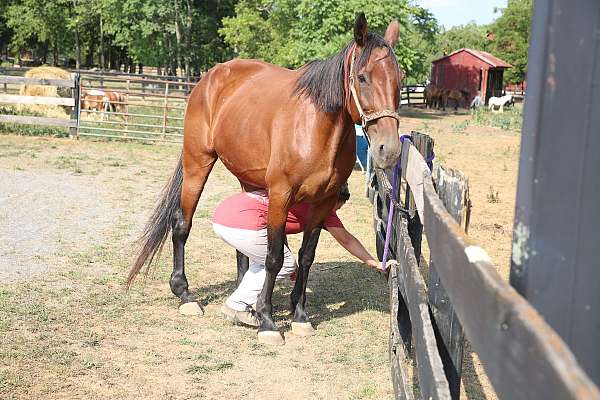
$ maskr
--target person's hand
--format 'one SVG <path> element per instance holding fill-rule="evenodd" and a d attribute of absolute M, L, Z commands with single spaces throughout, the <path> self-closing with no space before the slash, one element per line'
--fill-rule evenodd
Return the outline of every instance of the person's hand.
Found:
<path fill-rule="evenodd" d="M 387 282 L 388 279 L 389 281 L 389 275 L 392 267 L 396 266 L 398 264 L 396 260 L 389 260 L 386 262 L 385 269 L 386 270 L 381 270 L 380 268 L 381 273 L 385 276 Z"/>

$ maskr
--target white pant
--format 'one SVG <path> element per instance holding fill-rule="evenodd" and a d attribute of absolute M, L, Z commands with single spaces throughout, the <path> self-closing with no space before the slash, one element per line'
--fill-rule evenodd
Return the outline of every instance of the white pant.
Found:
<path fill-rule="evenodd" d="M 257 230 L 259 231 L 233 228 L 227 227 L 219 224 L 213 223 L 213 228 L 216 234 L 228 244 L 235 248 L 249 258 L 249 267 L 238 287 L 226 301 L 227 306 L 238 311 L 242 311 L 246 310 L 246 306 L 255 304 L 263 286 L 266 277 L 265 264 L 267 253 L 267 229 Z M 284 245 L 284 259 L 282 268 L 276 278 L 279 279 L 289 277 L 295 269 L 296 263 L 293 255 L 287 245 Z"/>

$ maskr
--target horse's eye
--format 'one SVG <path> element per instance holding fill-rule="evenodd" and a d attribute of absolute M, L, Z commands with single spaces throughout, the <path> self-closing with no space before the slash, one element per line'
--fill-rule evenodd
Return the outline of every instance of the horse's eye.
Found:
<path fill-rule="evenodd" d="M 365 75 L 361 74 L 359 76 L 358 74 L 358 79 L 360 83 L 366 83 L 367 81 Z"/>

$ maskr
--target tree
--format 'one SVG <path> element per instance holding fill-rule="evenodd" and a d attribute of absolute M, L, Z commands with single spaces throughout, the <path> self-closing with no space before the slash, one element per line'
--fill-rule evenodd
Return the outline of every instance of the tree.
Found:
<path fill-rule="evenodd" d="M 223 19 L 223 27 L 219 31 L 225 40 L 241 58 L 258 58 L 287 67 L 298 67 L 315 58 L 325 58 L 337 52 L 351 40 L 356 10 L 364 11 L 367 16 L 370 30 L 383 34 L 392 17 L 398 19 L 401 25 L 400 40 L 395 49 L 400 65 L 411 75 L 423 77 L 426 56 L 420 50 L 432 48 L 438 28 L 436 21 L 428 11 L 410 4 L 408 0 L 385 0 L 374 2 L 367 0 L 350 0 L 343 2 L 332 0 L 241 0 L 235 8 L 235 16 Z"/>
<path fill-rule="evenodd" d="M 42 58 L 46 62 L 48 50 L 52 50 L 54 65 L 58 65 L 59 55 L 64 49 L 70 47 L 71 36 L 67 35 L 67 4 L 71 0 L 58 0 L 47 2 L 42 2 L 35 0 L 23 0 L 19 2 L 15 2 L 7 7 L 5 16 L 8 28 L 12 31 L 11 42 L 12 49 L 20 54 L 21 50 L 32 49 L 41 52 Z"/>
<path fill-rule="evenodd" d="M 507 7 L 501 10 L 503 14 L 492 24 L 491 29 L 494 33 L 495 37 L 493 44 L 493 48 L 494 54 L 513 65 L 513 68 L 508 69 L 505 74 L 505 78 L 507 82 L 521 82 L 526 78 L 527 64 L 528 46 L 530 35 L 532 12 L 532 6 L 533 0 L 508 0 Z"/>
<path fill-rule="evenodd" d="M 446 54 L 449 54 L 461 48 L 470 48 L 476 50 L 489 50 L 490 42 L 487 37 L 488 27 L 487 25 L 478 25 L 471 21 L 470 23 L 453 27 L 446 31 L 441 32 L 438 38 L 438 49 L 437 56 L 440 57 Z"/>

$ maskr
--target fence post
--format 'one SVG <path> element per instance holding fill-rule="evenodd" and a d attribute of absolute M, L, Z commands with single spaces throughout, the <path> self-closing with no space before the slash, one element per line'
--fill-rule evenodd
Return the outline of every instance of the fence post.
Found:
<path fill-rule="evenodd" d="M 130 78 L 127 78 L 126 85 L 126 95 L 124 96 L 125 102 L 126 103 L 124 108 L 125 110 L 124 120 L 125 122 L 125 127 L 124 136 L 127 137 L 128 135 L 128 124 L 129 108 L 128 110 L 129 104 L 129 100 L 130 82 Z"/>
<path fill-rule="evenodd" d="M 74 86 L 71 92 L 74 102 L 74 106 L 72 109 L 70 119 L 72 124 L 69 129 L 69 136 L 71 139 L 79 137 L 79 131 L 80 109 L 80 74 L 78 73 L 71 74 L 74 82 Z"/>
<path fill-rule="evenodd" d="M 165 84 L 164 101 L 163 117 L 162 138 L 164 141 L 166 138 L 167 116 L 168 112 L 168 102 L 169 88 L 169 84 L 168 80 Z"/>
<path fill-rule="evenodd" d="M 460 395 L 460 384 L 462 371 L 464 332 L 459 320 L 454 311 L 444 287 L 439 277 L 433 258 L 431 258 L 429 266 L 428 287 L 428 295 L 431 312 L 433 316 L 434 325 L 437 341 L 449 386 L 452 399 L 458 399 Z M 454 170 L 445 171 L 442 167 L 437 166 L 434 170 L 434 180 L 438 194 L 446 209 L 459 224 L 467 229 L 469 221 L 470 203 L 468 188 L 468 181 L 464 175 L 458 171 Z"/>
<path fill-rule="evenodd" d="M 406 87 L 407 91 L 407 106 L 410 107 L 410 86 L 408 86 Z"/>

